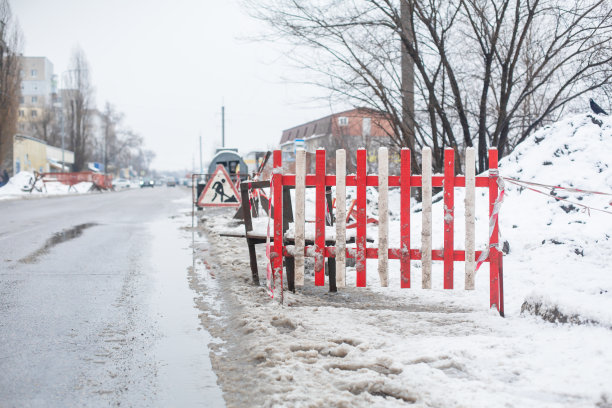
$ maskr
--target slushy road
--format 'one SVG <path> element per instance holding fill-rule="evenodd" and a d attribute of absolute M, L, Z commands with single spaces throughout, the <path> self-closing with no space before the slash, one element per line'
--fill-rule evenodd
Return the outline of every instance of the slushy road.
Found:
<path fill-rule="evenodd" d="M 200 325 L 187 275 L 193 262 L 190 227 L 191 193 L 188 188 L 159 188 L 22 200 L 0 201 L 0 407 L 161 406 L 224 406 L 223 398 L 210 362 L 208 345 L 213 339 Z"/>

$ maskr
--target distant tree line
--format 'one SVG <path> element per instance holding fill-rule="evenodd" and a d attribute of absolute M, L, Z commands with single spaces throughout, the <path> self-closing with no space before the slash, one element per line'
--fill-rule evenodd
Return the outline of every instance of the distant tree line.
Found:
<path fill-rule="evenodd" d="M 413 152 L 413 165 L 419 170 L 418 151 L 425 146 L 432 147 L 434 171 L 442 171 L 444 149 L 450 147 L 460 152 L 471 145 L 478 151 L 478 169 L 483 172 L 487 167 L 487 147 L 497 147 L 502 155 L 509 153 L 535 129 L 557 119 L 569 111 L 587 108 L 586 96 L 595 92 L 603 103 L 609 102 L 612 73 L 612 3 L 607 0 L 300 0 L 243 0 L 255 17 L 267 22 L 272 29 L 266 38 L 287 43 L 287 58 L 311 73 L 306 82 L 326 88 L 334 100 L 355 106 L 365 106 L 385 112 L 394 126 L 390 135 L 394 148 L 409 147 Z"/>
<path fill-rule="evenodd" d="M 120 169 L 130 167 L 139 174 L 143 172 L 148 173 L 150 164 L 155 154 L 143 147 L 143 138 L 125 125 L 124 115 L 107 101 L 103 110 L 99 111 L 95 105 L 93 85 L 91 81 L 89 65 L 84 52 L 80 47 L 75 47 L 72 52 L 68 69 L 61 77 L 62 87 L 52 100 L 47 101 L 40 114 L 30 121 L 31 126 L 27 134 L 45 141 L 51 146 L 62 147 L 62 135 L 65 149 L 75 152 L 75 161 L 73 167 L 75 171 L 87 170 L 88 163 L 93 161 L 104 164 L 105 171 L 114 172 Z M 22 35 L 18 26 L 14 20 L 8 0 L 0 0 L 0 168 L 11 169 L 13 136 L 19 132 L 17 128 L 19 105 L 21 94 L 20 62 Z"/>
<path fill-rule="evenodd" d="M 13 137 L 17 129 L 18 110 L 20 94 L 20 64 L 19 53 L 21 49 L 22 37 L 19 29 L 13 17 L 10 6 L 7 0 L 0 0 L 0 170 L 5 169 L 12 169 L 12 155 Z"/>
<path fill-rule="evenodd" d="M 40 118 L 34 123 L 34 136 L 39 138 L 54 146 L 61 146 L 62 133 L 64 137 L 64 146 L 75 153 L 74 171 L 86 170 L 88 162 L 96 162 L 102 164 L 107 172 L 115 172 L 120 169 L 130 167 L 138 173 L 147 172 L 154 155 L 152 151 L 143 148 L 143 138 L 125 125 L 124 114 L 120 112 L 110 102 L 106 102 L 102 111 L 95 108 L 93 95 L 94 91 L 90 75 L 90 69 L 84 51 L 77 46 L 72 53 L 69 66 L 62 78 L 63 85 L 58 94 L 59 108 L 57 103 L 46 106 Z"/>

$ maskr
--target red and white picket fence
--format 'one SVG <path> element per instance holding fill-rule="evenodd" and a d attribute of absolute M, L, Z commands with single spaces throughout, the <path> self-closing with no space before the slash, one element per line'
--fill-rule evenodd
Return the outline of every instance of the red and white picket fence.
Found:
<path fill-rule="evenodd" d="M 366 287 L 366 259 L 378 259 L 378 271 L 382 287 L 388 285 L 388 259 L 400 260 L 401 288 L 411 288 L 411 260 L 420 260 L 422 264 L 422 288 L 431 288 L 431 275 L 432 261 L 443 261 L 444 289 L 453 289 L 454 261 L 465 261 L 465 289 L 474 289 L 474 278 L 477 260 L 490 263 L 490 307 L 495 306 L 503 317 L 503 255 L 498 246 L 499 237 L 498 214 L 502 196 L 498 196 L 498 155 L 496 149 L 489 149 L 489 176 L 475 176 L 474 149 L 466 149 L 466 175 L 455 175 L 454 149 L 446 149 L 444 156 L 444 175 L 431 176 L 431 152 L 428 147 L 422 150 L 422 175 L 412 175 L 410 149 L 401 150 L 401 176 L 388 176 L 388 150 L 380 147 L 378 154 L 378 175 L 367 175 L 367 154 L 365 149 L 357 150 L 357 175 L 346 175 L 346 155 L 344 150 L 336 150 L 336 175 L 326 175 L 326 152 L 322 148 L 316 151 L 315 174 L 305 174 L 305 151 L 296 151 L 296 174 L 283 174 L 281 150 L 275 150 L 273 156 L 273 172 L 271 181 L 274 209 L 273 246 L 270 257 L 274 274 L 282 274 L 283 256 L 295 256 L 295 285 L 304 285 L 304 256 L 315 256 L 315 286 L 325 285 L 325 258 L 335 257 L 337 287 L 346 286 L 346 257 L 356 258 L 356 287 Z M 489 189 L 489 244 L 485 251 L 475 251 L 475 191 L 477 187 Z M 378 187 L 379 195 L 378 248 L 366 248 L 366 190 L 367 186 Z M 442 187 L 444 198 L 444 249 L 432 249 L 432 187 Z M 283 186 L 295 186 L 295 246 L 289 250 L 283 242 Z M 400 223 L 401 247 L 388 248 L 389 217 L 388 212 L 388 187 L 399 187 L 401 204 Z M 410 235 L 410 194 L 413 187 L 422 188 L 422 241 L 420 250 L 411 248 Z M 454 187 L 465 187 L 465 221 L 466 225 L 465 250 L 454 250 Z M 336 186 L 336 246 L 325 246 L 326 186 Z M 351 249 L 346 246 L 346 186 L 356 187 L 356 248 Z M 305 190 L 306 186 L 315 187 L 316 197 L 314 246 L 305 246 Z"/>

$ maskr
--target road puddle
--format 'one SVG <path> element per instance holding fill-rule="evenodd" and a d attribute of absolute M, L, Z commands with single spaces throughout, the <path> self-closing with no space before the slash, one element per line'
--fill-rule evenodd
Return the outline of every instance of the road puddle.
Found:
<path fill-rule="evenodd" d="M 195 297 L 200 297 L 189 287 L 189 272 L 199 266 L 193 264 L 192 247 L 184 245 L 188 242 L 188 236 L 181 229 L 181 220 L 167 219 L 150 225 L 153 238 L 151 242 L 151 276 L 154 285 L 150 313 L 160 333 L 155 345 L 150 351 L 155 357 L 158 369 L 157 376 L 158 389 L 156 398 L 160 406 L 188 406 L 221 407 L 225 405 L 209 356 L 209 344 L 215 340 L 201 325 Z"/>
<path fill-rule="evenodd" d="M 36 263 L 40 257 L 49 253 L 50 249 L 59 244 L 79 237 L 81 236 L 84 230 L 99 224 L 96 223 L 85 223 L 73 227 L 69 229 L 66 229 L 54 234 L 52 237 L 47 240 L 43 246 L 29 255 L 19 260 L 19 263 L 29 264 Z"/>

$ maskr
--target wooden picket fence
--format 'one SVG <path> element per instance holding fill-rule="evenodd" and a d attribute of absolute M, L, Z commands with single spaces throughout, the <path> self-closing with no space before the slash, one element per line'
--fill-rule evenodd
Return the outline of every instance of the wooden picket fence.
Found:
<path fill-rule="evenodd" d="M 454 261 L 465 261 L 465 289 L 474 289 L 475 262 L 481 255 L 486 258 L 480 260 L 490 264 L 490 303 L 503 317 L 503 254 L 498 248 L 499 232 L 496 202 L 498 201 L 498 155 L 496 149 L 489 149 L 489 176 L 475 176 L 474 149 L 466 149 L 466 175 L 455 175 L 454 149 L 446 149 L 444 153 L 444 175 L 431 175 L 431 150 L 425 147 L 422 152 L 422 175 L 411 175 L 410 150 L 401 150 L 401 171 L 399 176 L 388 176 L 388 150 L 380 147 L 378 154 L 378 175 L 367 175 L 367 153 L 365 149 L 358 149 L 356 175 L 346 175 L 346 154 L 344 150 L 336 150 L 336 175 L 326 175 L 326 150 L 316 150 L 315 174 L 305 174 L 305 151 L 296 151 L 296 174 L 283 174 L 281 150 L 274 151 L 271 184 L 273 191 L 273 245 L 270 256 L 274 273 L 282 274 L 283 256 L 294 256 L 295 285 L 304 285 L 304 256 L 314 256 L 315 286 L 325 285 L 325 258 L 335 257 L 336 283 L 338 287 L 346 286 L 346 258 L 356 258 L 356 287 L 366 287 L 366 259 L 378 259 L 378 271 L 382 287 L 388 285 L 388 259 L 400 260 L 401 288 L 411 288 L 411 260 L 422 261 L 422 288 L 431 288 L 432 261 L 443 261 L 444 289 L 453 289 Z M 477 187 L 488 188 L 490 229 L 488 250 L 475 251 L 475 191 Z M 366 190 L 367 186 L 378 187 L 379 199 L 378 248 L 366 248 Z M 432 187 L 443 187 L 444 221 L 444 249 L 432 249 Z M 389 248 L 388 187 L 400 187 L 400 230 L 401 248 Z M 410 208 L 411 188 L 422 188 L 422 241 L 420 250 L 411 248 L 410 235 Z M 285 246 L 283 239 L 283 193 L 283 186 L 295 187 L 295 246 Z M 454 187 L 465 187 L 465 250 L 454 250 Z M 346 186 L 356 187 L 356 248 L 346 248 Z M 336 186 L 336 246 L 326 246 L 325 228 L 326 218 L 326 187 Z M 305 187 L 315 187 L 315 234 L 313 246 L 305 246 Z"/>

